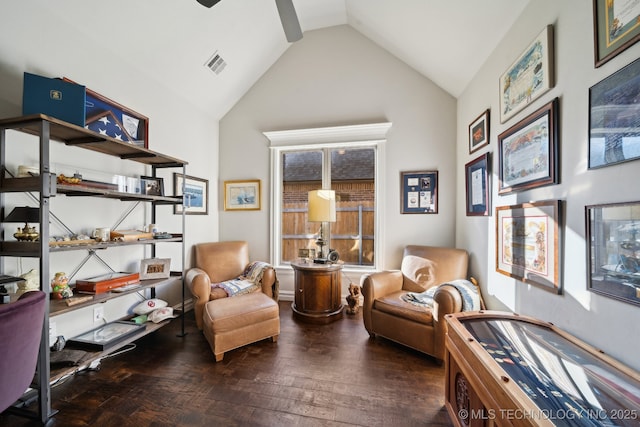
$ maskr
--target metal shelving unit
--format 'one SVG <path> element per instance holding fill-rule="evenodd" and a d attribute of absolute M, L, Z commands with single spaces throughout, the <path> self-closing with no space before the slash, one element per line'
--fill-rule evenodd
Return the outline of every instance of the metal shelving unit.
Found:
<path fill-rule="evenodd" d="M 77 197 L 98 197 L 152 203 L 151 222 L 156 223 L 156 206 L 182 204 L 182 196 L 157 196 L 127 193 L 72 184 L 57 184 L 55 174 L 50 173 L 50 142 L 54 141 L 153 167 L 151 176 L 155 177 L 158 169 L 167 168 L 182 168 L 181 175 L 186 175 L 187 162 L 102 135 L 97 134 L 84 128 L 44 115 L 39 114 L 0 120 L 0 206 L 4 211 L 4 193 L 29 192 L 38 193 L 40 238 L 38 242 L 4 241 L 4 227 L 0 236 L 0 257 L 31 257 L 39 259 L 40 287 L 45 291 L 49 283 L 50 253 L 62 251 L 95 250 L 134 245 L 151 245 L 152 256 L 155 256 L 155 245 L 171 242 L 180 242 L 182 249 L 182 273 L 177 277 L 149 282 L 134 291 L 115 294 L 95 295 L 93 299 L 70 307 L 63 306 L 59 301 L 49 301 L 46 307 L 34 388 L 37 392 L 38 408 L 37 414 L 21 407 L 20 414 L 38 419 L 44 425 L 55 413 L 51 406 L 51 380 L 73 372 L 58 372 L 52 377 L 50 365 L 49 317 L 71 311 L 144 289 L 151 289 L 152 296 L 156 295 L 154 287 L 172 280 L 180 280 L 182 289 L 182 314 L 184 314 L 185 286 L 184 281 L 185 249 L 184 238 L 185 222 L 184 209 L 182 217 L 182 234 L 174 234 L 168 239 L 150 239 L 132 242 L 108 242 L 85 245 L 50 247 L 49 206 L 50 198 L 60 194 Z M 8 176 L 5 165 L 6 158 L 7 130 L 14 130 L 39 137 L 39 176 L 14 178 Z M 127 341 L 130 342 L 157 329 L 169 321 L 148 328 Z M 100 351 L 90 356 L 90 360 L 100 359 Z M 182 335 L 184 335 L 184 316 L 181 315 Z"/>

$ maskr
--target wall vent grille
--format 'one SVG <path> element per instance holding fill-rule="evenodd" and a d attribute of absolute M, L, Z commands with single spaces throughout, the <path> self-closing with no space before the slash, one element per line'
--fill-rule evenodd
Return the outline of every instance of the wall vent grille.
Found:
<path fill-rule="evenodd" d="M 221 73 L 225 69 L 227 64 L 225 60 L 219 55 L 217 50 L 207 61 L 204 65 L 217 75 Z"/>

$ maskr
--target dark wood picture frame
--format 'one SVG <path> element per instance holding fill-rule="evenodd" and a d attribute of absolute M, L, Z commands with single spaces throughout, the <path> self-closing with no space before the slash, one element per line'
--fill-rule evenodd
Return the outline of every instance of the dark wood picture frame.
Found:
<path fill-rule="evenodd" d="M 129 108 L 86 87 L 86 95 L 85 106 L 86 114 L 85 127 L 96 132 L 104 132 L 106 135 L 143 148 L 148 149 L 149 145 L 148 131 L 149 125 L 149 118 Z M 65 77 L 62 80 L 74 83 L 75 82 Z"/>
<path fill-rule="evenodd" d="M 559 183 L 558 138 L 558 98 L 555 98 L 498 136 L 499 166 L 499 194 L 506 194 Z"/>
<path fill-rule="evenodd" d="M 489 216 L 491 208 L 490 178 L 491 174 L 491 158 L 490 153 L 486 153 L 481 156 L 469 162 L 465 166 L 466 200 L 466 216 Z"/>
<path fill-rule="evenodd" d="M 186 189 L 185 193 L 188 197 L 183 197 L 184 204 L 174 205 L 174 214 L 182 214 L 183 208 L 186 215 L 208 215 L 209 185 L 209 181 L 205 179 L 199 178 L 192 176 L 184 175 L 180 173 L 174 173 L 174 193 L 177 197 L 183 195 L 183 184 Z"/>
<path fill-rule="evenodd" d="M 635 9 L 625 11 L 627 18 L 616 16 L 614 12 L 615 0 L 593 0 L 594 55 L 594 63 L 596 68 L 601 66 L 640 40 L 640 5 L 635 5 Z M 633 13 L 637 13 L 634 19 Z"/>
<path fill-rule="evenodd" d="M 145 176 L 141 176 L 141 192 L 146 195 L 163 196 L 165 195 L 164 188 L 164 182 L 163 178 L 157 177 Z"/>
<path fill-rule="evenodd" d="M 411 171 L 409 172 L 401 172 L 401 214 L 438 214 L 438 171 Z"/>
<path fill-rule="evenodd" d="M 589 90 L 589 155 L 588 168 L 593 169 L 640 159 L 640 111 L 637 100 L 640 96 L 640 58 L 593 85 Z"/>
<path fill-rule="evenodd" d="M 562 202 L 558 200 L 543 201 L 496 207 L 496 271 L 500 273 L 526 283 L 538 286 L 545 290 L 560 294 L 561 290 L 560 281 L 562 217 Z"/>
<path fill-rule="evenodd" d="M 469 155 L 489 144 L 490 133 L 490 109 L 487 109 L 472 122 L 469 126 Z"/>
<path fill-rule="evenodd" d="M 640 305 L 640 239 L 640 201 L 617 203 L 585 206 L 585 232 L 587 248 L 587 286 L 589 291 L 611 298 L 635 305 Z"/>

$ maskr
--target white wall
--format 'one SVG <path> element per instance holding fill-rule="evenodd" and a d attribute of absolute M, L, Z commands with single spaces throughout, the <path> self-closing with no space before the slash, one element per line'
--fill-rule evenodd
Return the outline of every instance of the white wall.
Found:
<path fill-rule="evenodd" d="M 269 233 L 270 229 L 269 200 L 270 173 L 268 141 L 261 132 L 269 131 L 381 122 L 391 122 L 384 160 L 386 193 L 377 206 L 384 214 L 385 243 L 382 255 L 384 268 L 399 268 L 402 249 L 406 244 L 450 245 L 454 243 L 455 213 L 453 192 L 455 188 L 455 99 L 428 80 L 348 26 L 339 26 L 305 33 L 302 40 L 292 45 L 285 53 L 220 122 L 220 181 L 257 178 L 262 180 L 262 209 L 258 211 L 220 212 L 220 240 L 242 239 L 249 241 L 252 259 L 270 259 Z M 439 170 L 439 215 L 400 215 L 399 171 Z M 288 278 L 279 273 L 284 294 L 294 289 Z M 358 278 L 351 274 L 351 280 L 357 283 Z"/>
<path fill-rule="evenodd" d="M 640 178 L 640 169 L 638 161 L 587 171 L 588 145 L 588 95 L 590 87 L 640 56 L 640 43 L 634 46 L 600 68 L 594 69 L 592 3 L 581 0 L 536 0 L 528 6 L 458 100 L 457 147 L 457 230 L 456 243 L 472 253 L 472 273 L 479 278 L 490 308 L 508 310 L 535 317 L 551 322 L 635 368 L 640 368 L 640 360 L 637 356 L 640 346 L 634 326 L 640 322 L 640 308 L 587 292 L 587 276 L 584 215 L 585 205 L 640 200 L 636 184 Z M 491 108 L 491 130 L 489 151 L 493 153 L 492 207 L 532 201 L 555 199 L 565 201 L 564 247 L 561 265 L 563 294 L 557 295 L 522 283 L 495 272 L 495 211 L 488 217 L 465 217 L 465 200 L 464 165 L 487 150 L 468 155 L 468 126 L 485 108 Z M 495 172 L 498 168 L 497 135 L 555 97 L 560 97 L 559 133 L 560 137 L 560 184 L 504 196 L 497 195 L 498 179 Z M 498 78 L 547 24 L 554 24 L 555 40 L 556 86 L 503 125 L 500 120 Z"/>
<path fill-rule="evenodd" d="M 81 34 L 63 19 L 64 11 L 54 4 L 35 7 L 27 2 L 6 2 L 2 5 L 3 23 L 0 27 L 0 118 L 13 117 L 22 115 L 22 81 L 24 71 L 50 77 L 67 77 L 149 117 L 149 149 L 188 161 L 187 174 L 207 179 L 213 184 L 210 188 L 209 215 L 187 216 L 186 233 L 187 249 L 195 242 L 218 240 L 217 215 L 218 123 L 188 101 L 189 94 L 177 95 L 142 74 L 137 66 L 125 64 L 110 49 L 94 49 L 96 38 L 107 36 L 99 31 L 91 35 Z M 88 231 L 93 227 L 111 226 L 125 209 L 123 202 L 90 198 L 74 199 L 61 196 L 52 201 L 52 210 L 77 232 Z M 53 143 L 53 161 L 101 171 L 135 176 L 148 175 L 151 171 L 133 162 L 126 162 Z M 135 271 L 139 266 L 139 260 L 150 253 L 140 247 L 135 250 L 128 248 L 113 249 L 100 254 L 117 270 Z M 13 142 L 7 145 L 8 166 L 14 174 L 18 164 L 37 164 L 37 144 Z M 90 321 L 92 314 L 79 311 L 68 315 L 56 316 L 59 332 L 69 337 L 94 326 Z M 87 253 L 83 251 L 51 255 L 51 273 L 62 271 L 70 273 Z M 173 214 L 172 207 L 160 207 L 157 223 L 162 231 L 180 232 L 181 217 Z M 180 269 L 181 253 L 179 244 L 158 245 L 157 256 L 172 258 L 172 269 Z M 21 274 L 33 266 L 32 260 L 4 259 L 5 274 Z M 105 311 L 109 321 L 121 316 L 129 306 L 122 300 L 113 300 Z M 149 221 L 149 207 L 137 209 L 128 222 L 131 226 L 141 226 Z M 107 272 L 97 263 L 91 262 L 78 273 L 77 279 Z M 173 173 L 179 169 L 162 171 L 167 195 L 173 193 Z M 159 291 L 173 304 L 177 303 L 181 293 L 173 287 Z M 15 224 L 5 224 L 5 234 L 10 237 L 15 228 Z M 100 23 L 96 14 L 96 28 L 107 28 L 111 23 Z M 16 203 L 28 203 L 17 195 Z"/>

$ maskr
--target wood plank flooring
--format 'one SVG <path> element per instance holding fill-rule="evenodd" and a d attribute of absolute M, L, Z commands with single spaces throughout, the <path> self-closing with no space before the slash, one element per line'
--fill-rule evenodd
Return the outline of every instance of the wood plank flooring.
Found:
<path fill-rule="evenodd" d="M 290 302 L 280 302 L 281 334 L 277 343 L 267 340 L 229 352 L 222 362 L 216 363 L 204 336 L 196 329 L 192 311 L 187 313 L 185 320 L 186 337 L 179 337 L 180 319 L 138 341 L 133 351 L 103 360 L 99 370 L 80 372 L 52 390 L 52 407 L 60 412 L 46 425 L 51 426 L 118 426 L 208 426 L 452 426 L 444 405 L 444 367 L 427 356 L 383 339 L 370 340 L 363 325 L 361 312 L 326 325 L 305 324 L 292 318 Z M 0 416 L 0 426 L 36 426 L 37 422 L 5 413 Z"/>

